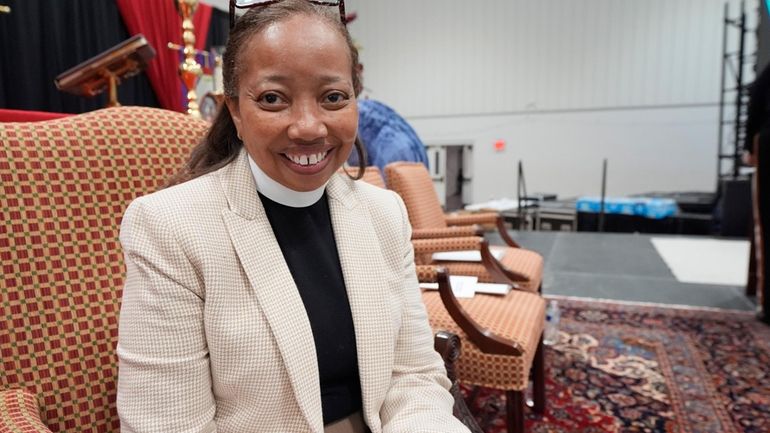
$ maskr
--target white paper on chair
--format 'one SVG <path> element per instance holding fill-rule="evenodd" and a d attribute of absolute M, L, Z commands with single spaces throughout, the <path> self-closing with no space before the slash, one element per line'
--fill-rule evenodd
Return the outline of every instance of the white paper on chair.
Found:
<path fill-rule="evenodd" d="M 450 282 L 454 295 L 458 298 L 472 298 L 475 294 L 475 288 L 477 284 L 478 278 L 473 276 L 449 276 Z M 438 283 L 420 283 L 419 288 L 437 290 L 438 288 Z"/>
<path fill-rule="evenodd" d="M 450 251 L 433 253 L 432 258 L 435 261 L 454 261 L 477 262 L 481 262 L 481 255 L 479 250 L 464 250 L 462 251 Z M 505 253 L 505 248 L 499 248 L 491 247 L 490 251 L 493 257 L 497 260 L 501 260 Z"/>
<path fill-rule="evenodd" d="M 494 283 L 477 283 L 475 286 L 475 292 L 478 293 L 497 295 L 506 295 L 510 292 L 512 288 L 510 284 Z"/>

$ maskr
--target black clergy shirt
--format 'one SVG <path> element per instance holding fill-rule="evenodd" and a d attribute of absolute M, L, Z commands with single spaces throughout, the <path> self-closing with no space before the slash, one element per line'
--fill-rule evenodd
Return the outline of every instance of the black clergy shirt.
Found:
<path fill-rule="evenodd" d="M 290 272 L 298 289 L 308 315 L 314 339 L 318 363 L 324 425 L 333 422 L 363 409 L 353 321 L 332 227 L 327 197 L 325 192 L 316 203 L 304 208 L 293 208 L 273 201 L 263 195 L 259 195 Z"/>

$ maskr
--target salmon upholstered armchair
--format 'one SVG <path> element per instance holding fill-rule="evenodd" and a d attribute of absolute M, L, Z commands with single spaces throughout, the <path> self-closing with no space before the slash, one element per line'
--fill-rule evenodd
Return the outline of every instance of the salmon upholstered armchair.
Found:
<path fill-rule="evenodd" d="M 446 330 L 461 337 L 463 349 L 455 365 L 455 372 L 459 381 L 467 385 L 483 386 L 505 391 L 507 428 L 509 433 L 522 433 L 524 429 L 526 394 L 531 373 L 532 378 L 533 410 L 539 414 L 545 411 L 545 369 L 542 337 L 545 313 L 545 301 L 539 294 L 517 291 L 512 291 L 504 297 L 480 294 L 468 299 L 457 299 L 453 293 L 446 269 L 432 266 L 417 266 L 419 282 L 438 283 L 438 290 L 424 290 L 422 294 L 432 328 L 436 330 Z"/>
<path fill-rule="evenodd" d="M 3 364 L 0 379 L 0 432 L 120 432 L 116 406 L 117 359 L 116 352 L 118 316 L 124 272 L 123 256 L 118 239 L 119 225 L 124 209 L 135 197 L 154 191 L 178 171 L 208 126 L 203 122 L 178 113 L 153 108 L 117 107 L 50 121 L 26 123 L 0 123 L 0 256 L 2 260 L 0 279 L 0 348 Z"/>
<path fill-rule="evenodd" d="M 413 234 L 413 243 L 417 244 L 422 253 L 416 257 L 416 263 L 430 263 L 432 254 L 438 252 L 457 250 L 458 241 L 464 245 L 471 243 L 479 247 L 485 268 L 483 272 L 486 282 L 512 283 L 517 289 L 521 288 L 513 281 L 513 277 L 504 270 L 501 264 L 492 256 L 487 243 L 479 243 L 479 237 L 484 233 L 478 226 L 464 226 L 457 228 L 453 227 L 437 230 L 421 230 L 415 237 Z M 385 181 L 378 167 L 374 166 L 369 166 L 360 180 L 385 189 Z M 467 269 L 464 263 L 456 263 L 455 271 L 461 272 Z M 468 274 L 473 275 L 481 273 L 472 263 Z"/>
<path fill-rule="evenodd" d="M 434 332 L 447 331 L 460 337 L 463 350 L 450 374 L 465 384 L 495 388 L 506 391 L 508 432 L 519 433 L 524 431 L 525 397 L 531 371 L 533 386 L 533 409 L 540 414 L 545 411 L 545 371 L 542 336 L 545 316 L 545 302 L 539 294 L 513 290 L 505 296 L 477 294 L 471 299 L 458 300 L 453 294 L 446 269 L 442 267 L 419 265 L 420 257 L 430 257 L 433 252 L 475 250 L 480 251 L 481 261 L 477 266 L 482 269 L 487 281 L 510 283 L 511 276 L 493 256 L 486 240 L 478 236 L 479 229 L 467 226 L 459 230 L 447 229 L 442 233 L 442 229 L 412 240 L 417 265 L 418 279 L 422 282 L 439 282 L 439 291 L 426 290 L 421 294 Z M 377 167 L 368 167 L 363 180 L 376 185 L 385 184 Z M 461 272 L 470 266 L 474 276 L 480 273 L 472 264 L 458 264 L 454 267 Z M 433 193 L 432 183 L 426 187 Z M 447 237 L 443 237 L 444 233 L 452 233 Z"/>
<path fill-rule="evenodd" d="M 360 180 L 384 189 L 387 187 L 378 167 L 376 166 L 366 166 L 363 176 Z M 338 170 L 339 173 L 344 174 L 349 173 L 353 175 L 357 174 L 357 167 L 343 167 Z"/>
<path fill-rule="evenodd" d="M 508 432 L 519 433 L 524 431 L 525 396 L 531 371 L 533 386 L 533 409 L 540 414 L 545 411 L 545 372 L 542 337 L 545 314 L 545 302 L 539 294 L 513 290 L 504 296 L 477 294 L 471 299 L 458 300 L 453 294 L 445 268 L 417 265 L 418 278 L 422 282 L 439 282 L 439 291 L 424 290 L 422 296 L 432 328 L 438 333 L 445 331 L 460 336 L 463 350 L 450 374 L 465 384 L 490 387 L 506 391 Z M 479 230 L 474 229 L 459 234 L 452 232 L 451 237 L 441 237 L 439 231 L 412 241 L 416 258 L 427 257 L 439 251 L 479 250 L 481 258 L 480 266 L 489 281 L 510 282 L 510 275 L 492 255 L 486 240 L 476 235 Z M 368 167 L 363 180 L 378 185 L 385 184 L 377 167 Z M 463 270 L 463 264 L 457 264 L 456 269 Z M 433 192 L 432 182 L 428 187 Z"/>
<path fill-rule="evenodd" d="M 507 245 L 499 262 L 507 280 L 513 281 L 518 288 L 528 291 L 540 291 L 543 274 L 543 258 L 538 253 L 521 248 L 510 237 L 505 227 L 501 216 L 495 213 L 470 214 L 466 215 L 445 215 L 437 196 L 429 173 L 422 163 L 396 162 L 388 164 L 385 168 L 389 188 L 397 192 L 404 200 L 413 230 L 413 239 L 443 238 L 478 235 L 479 231 L 477 224 L 495 224 L 499 230 L 500 235 Z M 490 275 L 481 263 L 463 262 L 447 262 L 440 265 L 446 266 L 451 274 L 476 276 L 483 282 L 507 282 Z M 431 264 L 431 255 L 417 257 L 418 264 Z"/>

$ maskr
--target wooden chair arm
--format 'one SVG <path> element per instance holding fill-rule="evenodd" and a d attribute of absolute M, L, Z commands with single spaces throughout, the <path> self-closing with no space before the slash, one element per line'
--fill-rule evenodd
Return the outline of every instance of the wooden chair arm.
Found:
<path fill-rule="evenodd" d="M 520 248 L 520 245 L 513 240 L 508 233 L 503 217 L 500 214 L 492 212 L 484 212 L 486 213 L 468 214 L 449 214 L 445 215 L 445 220 L 448 226 L 466 226 L 472 224 L 476 224 L 495 225 L 501 237 L 508 246 L 515 248 Z"/>
<path fill-rule="evenodd" d="M 520 356 L 524 350 L 519 343 L 502 337 L 483 327 L 468 315 L 453 293 L 446 268 L 435 266 L 417 266 L 418 279 L 422 282 L 438 282 L 440 296 L 443 304 L 452 319 L 465 333 L 469 340 L 479 348 L 483 353 Z"/>
<path fill-rule="evenodd" d="M 453 414 L 458 419 L 473 433 L 483 433 L 483 431 L 476 421 L 466 404 L 463 396 L 456 381 L 455 364 L 460 355 L 461 345 L 461 340 L 457 335 L 448 331 L 440 330 L 434 335 L 434 348 L 441 356 L 444 361 L 448 376 L 452 383 L 450 392 L 454 398 Z"/>
<path fill-rule="evenodd" d="M 479 237 L 466 237 L 464 238 L 452 238 L 432 239 L 412 240 L 414 251 L 416 257 L 429 255 L 436 252 L 478 250 L 480 252 L 482 264 L 493 281 L 497 283 L 510 284 L 514 289 L 519 290 L 522 288 L 516 282 L 526 281 L 526 276 L 516 272 L 504 268 L 502 264 L 493 256 L 489 248 L 488 241 Z"/>
<path fill-rule="evenodd" d="M 483 230 L 477 226 L 474 225 L 470 226 L 450 227 L 444 228 L 422 229 L 414 229 L 412 233 L 412 239 L 427 239 L 450 238 L 457 237 L 480 236 L 483 234 Z"/>
<path fill-rule="evenodd" d="M 9 389 L 0 391 L 0 431 L 36 433 L 51 433 L 51 430 L 47 428 L 41 419 L 38 410 L 38 405 L 36 397 L 26 389 Z"/>
<path fill-rule="evenodd" d="M 461 341 L 458 335 L 451 332 L 443 330 L 439 330 L 434 337 L 434 348 L 441 356 L 445 365 L 449 379 L 453 382 L 457 379 L 455 368 L 455 363 L 459 358 L 461 350 Z"/>
<path fill-rule="evenodd" d="M 524 351 L 519 343 L 505 338 L 495 334 L 488 329 L 484 328 L 472 319 L 462 307 L 453 293 L 447 272 L 443 268 L 438 271 L 439 293 L 443 303 L 449 314 L 455 322 L 466 334 L 469 340 L 479 348 L 483 353 L 506 355 L 521 356 Z"/>
<path fill-rule="evenodd" d="M 498 214 L 496 222 L 497 229 L 499 234 L 505 243 L 509 246 L 513 248 L 520 248 L 520 245 L 513 240 L 510 236 L 505 225 L 504 218 Z"/>

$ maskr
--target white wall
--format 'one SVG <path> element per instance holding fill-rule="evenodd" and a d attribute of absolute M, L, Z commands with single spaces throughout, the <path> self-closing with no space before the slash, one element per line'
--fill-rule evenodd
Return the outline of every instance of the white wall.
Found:
<path fill-rule="evenodd" d="M 561 197 L 600 194 L 602 158 L 608 158 L 608 195 L 619 195 L 638 192 L 676 190 L 710 190 L 714 187 L 716 169 L 715 144 L 717 113 L 715 107 L 696 107 L 684 109 L 621 110 L 604 112 L 562 113 L 415 120 L 411 122 L 428 143 L 462 137 L 475 142 L 472 198 L 474 202 L 514 196 L 516 189 L 516 163 L 520 158 L 523 162 L 529 192 L 556 192 Z M 502 136 L 508 142 L 504 151 L 496 152 L 492 144 Z"/>
<path fill-rule="evenodd" d="M 208 4 L 214 7 L 224 11 L 228 11 L 229 9 L 229 0 L 203 0 L 202 3 Z"/>
<path fill-rule="evenodd" d="M 519 159 L 524 160 L 529 191 L 557 192 L 561 197 L 598 193 L 602 157 L 610 160 L 608 193 L 617 195 L 656 190 L 714 190 L 716 179 L 717 125 L 721 64 L 723 0 L 486 0 L 480 3 L 455 0 L 347 0 L 348 9 L 359 14 L 349 28 L 360 46 L 368 95 L 390 105 L 408 118 L 425 142 L 468 139 L 474 143 L 473 201 L 515 195 L 514 167 Z M 501 138 L 509 144 L 503 152 L 494 152 L 492 143 Z M 757 7 L 755 0 L 747 2 L 751 12 Z"/>

